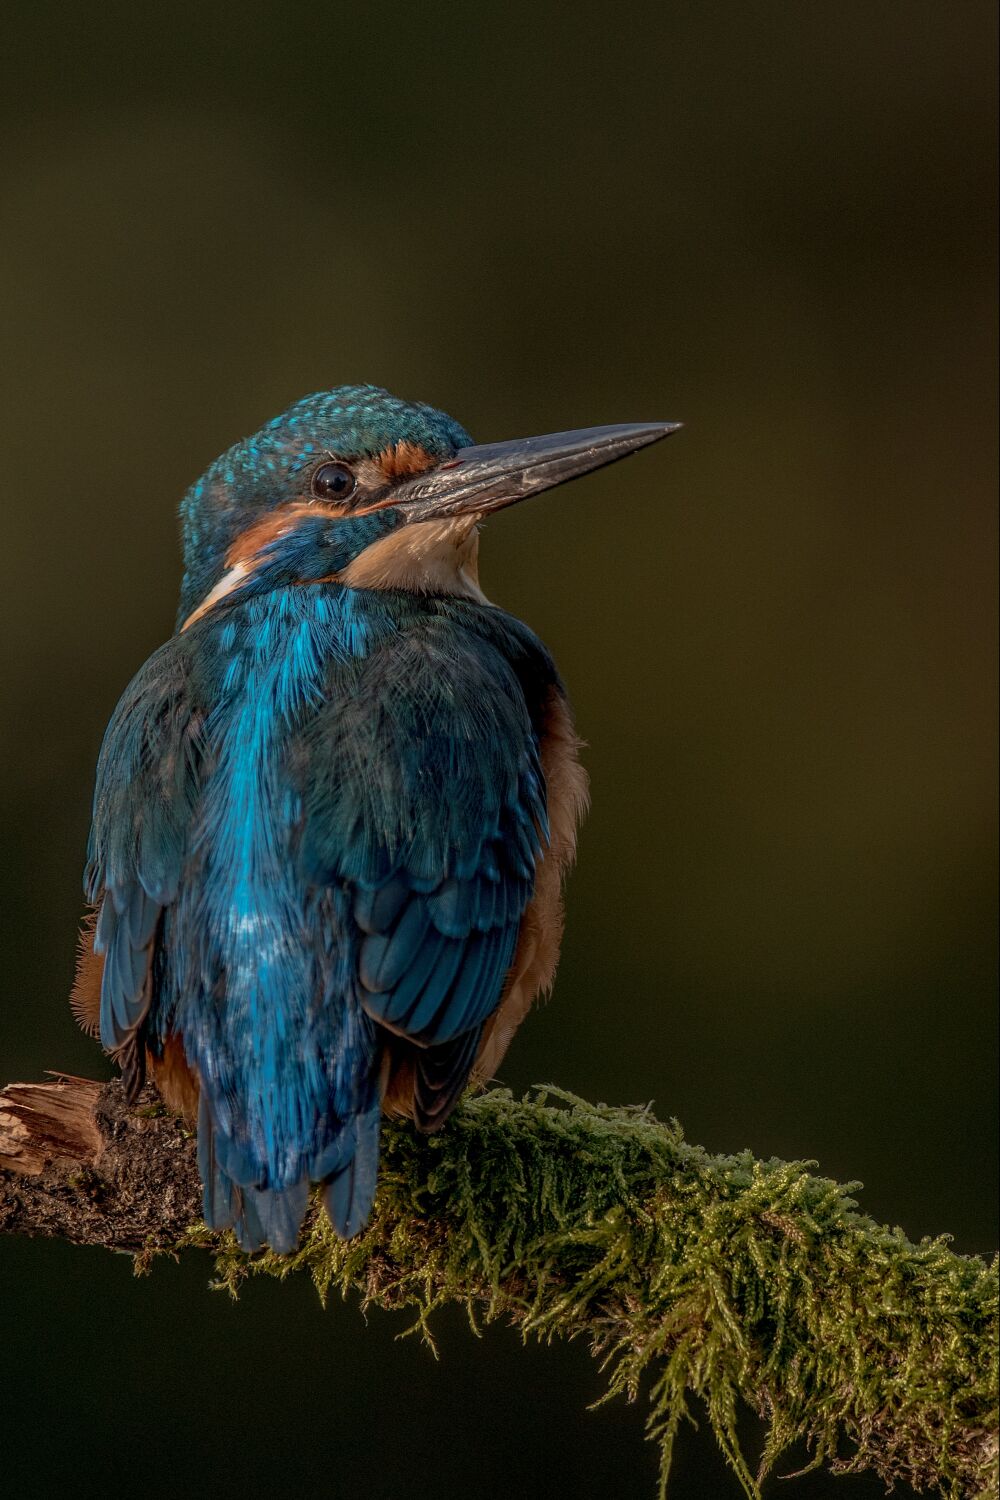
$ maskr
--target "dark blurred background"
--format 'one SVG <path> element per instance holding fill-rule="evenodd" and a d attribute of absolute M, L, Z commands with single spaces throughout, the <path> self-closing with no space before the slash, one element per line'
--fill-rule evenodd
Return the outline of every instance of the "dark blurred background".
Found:
<path fill-rule="evenodd" d="M 520 1033 L 503 1073 L 515 1090 L 549 1079 L 595 1100 L 654 1102 L 709 1148 L 818 1158 L 829 1174 L 865 1180 L 864 1206 L 915 1236 L 950 1230 L 960 1251 L 990 1251 L 996 1242 L 994 938 L 994 7 L 990 3 L 545 5 L 352 4 L 12 6 L 4 20 L 1 437 L 4 476 L 2 1080 L 108 1069 L 67 1011 L 94 761 L 106 720 L 131 673 L 171 629 L 179 571 L 174 507 L 214 455 L 309 390 L 365 379 L 447 408 L 482 440 L 592 423 L 671 417 L 687 425 L 669 445 L 497 519 L 482 547 L 486 591 L 535 627 L 555 652 L 574 697 L 594 785 L 556 996 Z M 208 1263 L 196 1257 L 135 1283 L 128 1260 L 54 1244 L 3 1242 L 4 1477 L 19 1494 L 279 1496 L 653 1496 L 655 1464 L 637 1407 L 584 1412 L 602 1384 L 583 1347 L 526 1350 L 504 1329 L 476 1341 L 455 1317 L 440 1319 L 440 1364 L 385 1315 L 338 1304 L 322 1315 L 308 1284 L 251 1288 L 236 1308 L 206 1290 Z M 683 1434 L 672 1494 L 728 1497 L 739 1491 L 703 1432 Z M 818 1475 L 770 1493 L 867 1498 L 879 1485 Z"/>

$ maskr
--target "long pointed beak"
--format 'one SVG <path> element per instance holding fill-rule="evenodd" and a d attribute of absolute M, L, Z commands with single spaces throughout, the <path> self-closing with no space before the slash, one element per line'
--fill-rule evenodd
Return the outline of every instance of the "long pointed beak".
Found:
<path fill-rule="evenodd" d="M 464 448 L 435 468 L 423 472 L 397 486 L 389 503 L 415 521 L 467 514 L 487 514 L 627 456 L 674 433 L 680 423 L 646 423 L 596 427 Z"/>

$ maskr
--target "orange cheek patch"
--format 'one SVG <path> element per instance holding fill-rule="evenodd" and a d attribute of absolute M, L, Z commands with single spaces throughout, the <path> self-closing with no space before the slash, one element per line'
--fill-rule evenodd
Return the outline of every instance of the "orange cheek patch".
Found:
<path fill-rule="evenodd" d="M 437 460 L 420 445 L 406 441 L 401 441 L 377 454 L 375 461 L 388 484 L 422 472 L 436 465 Z"/>
<path fill-rule="evenodd" d="M 306 516 L 325 515 L 332 519 L 339 519 L 346 513 L 344 509 L 312 502 L 294 501 L 276 508 L 236 537 L 226 553 L 226 565 L 231 568 L 237 565 L 250 563 L 263 548 L 294 527 L 297 521 Z"/>

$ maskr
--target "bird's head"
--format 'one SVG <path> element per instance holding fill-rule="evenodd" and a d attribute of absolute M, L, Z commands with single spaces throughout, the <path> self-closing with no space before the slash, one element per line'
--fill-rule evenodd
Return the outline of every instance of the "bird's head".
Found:
<path fill-rule="evenodd" d="M 347 586 L 461 594 L 479 599 L 476 559 L 478 522 L 488 513 L 622 457 L 671 433 L 678 424 L 651 423 L 601 427 L 477 446 L 453 418 L 424 404 L 405 402 L 374 386 L 347 386 L 303 398 L 253 436 L 234 445 L 190 488 L 181 505 L 185 569 L 178 624 L 188 625 L 231 596 L 257 585 L 335 581 Z"/>

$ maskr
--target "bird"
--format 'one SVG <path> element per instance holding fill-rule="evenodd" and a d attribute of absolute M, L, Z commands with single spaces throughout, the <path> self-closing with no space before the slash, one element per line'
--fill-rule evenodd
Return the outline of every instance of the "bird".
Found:
<path fill-rule="evenodd" d="M 408 1119 L 419 1133 L 439 1130 L 466 1089 L 494 1077 L 517 1026 L 554 978 L 563 929 L 562 890 L 589 790 L 567 694 L 548 650 L 527 626 L 485 598 L 477 573 L 480 524 L 495 512 L 669 436 L 679 423 L 623 423 L 476 446 L 458 422 L 431 406 L 361 384 L 307 395 L 217 459 L 180 502 L 183 573 L 175 632 L 139 669 L 114 710 L 99 753 L 84 885 L 88 905 L 71 1003 L 77 1019 L 117 1061 L 131 1103 L 151 1076 L 166 1106 L 196 1129 L 205 1223 L 233 1231 L 244 1251 L 294 1251 L 315 1185 L 336 1235 L 349 1240 L 364 1229 L 373 1211 L 382 1116 Z"/>

